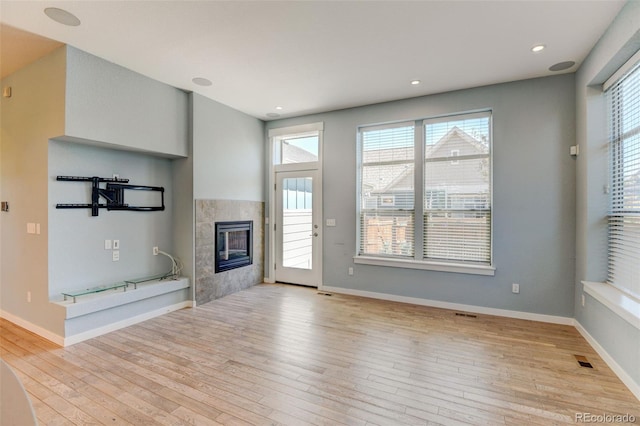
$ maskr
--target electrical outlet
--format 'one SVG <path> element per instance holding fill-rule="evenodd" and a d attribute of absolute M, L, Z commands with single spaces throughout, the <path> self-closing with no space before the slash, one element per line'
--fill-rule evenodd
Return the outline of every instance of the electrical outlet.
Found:
<path fill-rule="evenodd" d="M 107 250 L 111 250 L 112 248 L 112 240 L 104 240 L 104 249 Z"/>
<path fill-rule="evenodd" d="M 153 246 L 152 252 L 154 256 L 157 256 L 159 253 L 159 249 L 156 245 L 154 248 Z"/>
<path fill-rule="evenodd" d="M 113 249 L 115 250 L 119 250 L 120 248 L 120 241 L 114 239 L 113 242 Z"/>
<path fill-rule="evenodd" d="M 31 295 L 31 291 L 27 291 L 27 302 L 30 303 L 31 303 L 32 299 Z"/>
<path fill-rule="evenodd" d="M 512 293 L 518 294 L 520 291 L 519 284 L 515 283 L 513 283 L 512 286 Z"/>
<path fill-rule="evenodd" d="M 353 276 L 354 274 L 354 269 L 353 267 L 349 267 L 348 270 L 348 275 Z"/>
<path fill-rule="evenodd" d="M 114 181 L 115 180 L 119 179 L 119 174 L 115 174 L 115 172 L 112 177 L 113 177 Z"/>
<path fill-rule="evenodd" d="M 112 261 L 117 262 L 115 261 L 119 261 L 119 250 L 114 250 L 112 253 Z"/>

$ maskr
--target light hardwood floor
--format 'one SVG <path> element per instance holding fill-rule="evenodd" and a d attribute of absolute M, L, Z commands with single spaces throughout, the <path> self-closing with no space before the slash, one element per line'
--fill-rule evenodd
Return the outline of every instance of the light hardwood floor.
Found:
<path fill-rule="evenodd" d="M 574 424 L 575 413 L 633 414 L 640 424 L 640 404 L 573 327 L 481 315 L 475 317 L 457 316 L 454 311 L 339 295 L 324 296 L 309 288 L 280 285 L 261 285 L 196 308 L 181 310 L 65 348 L 59 347 L 7 321 L 1 320 L 0 356 L 14 368 L 31 397 L 40 424 L 176 425 L 180 424 L 271 425 L 279 424 L 298 425 L 423 425 L 427 424 L 518 425 Z M 580 367 L 573 355 L 585 355 L 595 368 Z"/>

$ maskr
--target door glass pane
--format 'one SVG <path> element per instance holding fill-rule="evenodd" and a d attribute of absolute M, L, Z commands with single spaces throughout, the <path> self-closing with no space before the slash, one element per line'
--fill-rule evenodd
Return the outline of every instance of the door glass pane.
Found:
<path fill-rule="evenodd" d="M 284 178 L 282 186 L 283 214 L 282 243 L 283 267 L 305 269 L 311 270 L 312 266 L 312 245 L 313 241 L 312 212 L 312 177 L 303 178 Z"/>

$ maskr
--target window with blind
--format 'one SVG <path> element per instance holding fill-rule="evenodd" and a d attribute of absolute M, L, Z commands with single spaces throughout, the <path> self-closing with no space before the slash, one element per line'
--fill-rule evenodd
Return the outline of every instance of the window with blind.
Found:
<path fill-rule="evenodd" d="M 491 197 L 490 118 L 487 113 L 482 115 L 449 117 L 443 120 L 425 120 L 424 208 L 424 223 L 423 230 L 424 258 L 429 259 L 491 264 Z"/>
<path fill-rule="evenodd" d="M 482 112 L 415 121 L 384 126 L 359 128 L 359 256 L 393 257 L 422 262 L 449 262 L 458 264 L 491 265 L 491 135 L 491 112 Z"/>
<path fill-rule="evenodd" d="M 414 170 L 415 157 L 414 152 L 414 123 L 364 129 L 361 133 L 360 206 L 360 253 L 367 255 L 395 256 L 414 258 L 414 225 L 415 221 Z"/>
<path fill-rule="evenodd" d="M 640 299 L 640 62 L 608 88 L 606 92 L 609 110 L 610 186 L 610 208 L 608 220 L 609 231 L 608 242 L 608 282 L 635 297 Z"/>

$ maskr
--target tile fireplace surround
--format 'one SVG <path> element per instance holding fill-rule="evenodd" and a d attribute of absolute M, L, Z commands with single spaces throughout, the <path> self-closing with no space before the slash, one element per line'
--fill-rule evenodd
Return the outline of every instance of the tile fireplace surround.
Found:
<path fill-rule="evenodd" d="M 252 201 L 220 200 L 196 200 L 195 269 L 195 282 L 196 304 L 200 305 L 219 298 L 239 291 L 263 282 L 264 274 L 264 203 Z M 253 220 L 253 264 L 248 266 L 218 273 L 215 273 L 215 258 L 214 254 L 215 246 L 215 222 L 246 221 Z"/>

